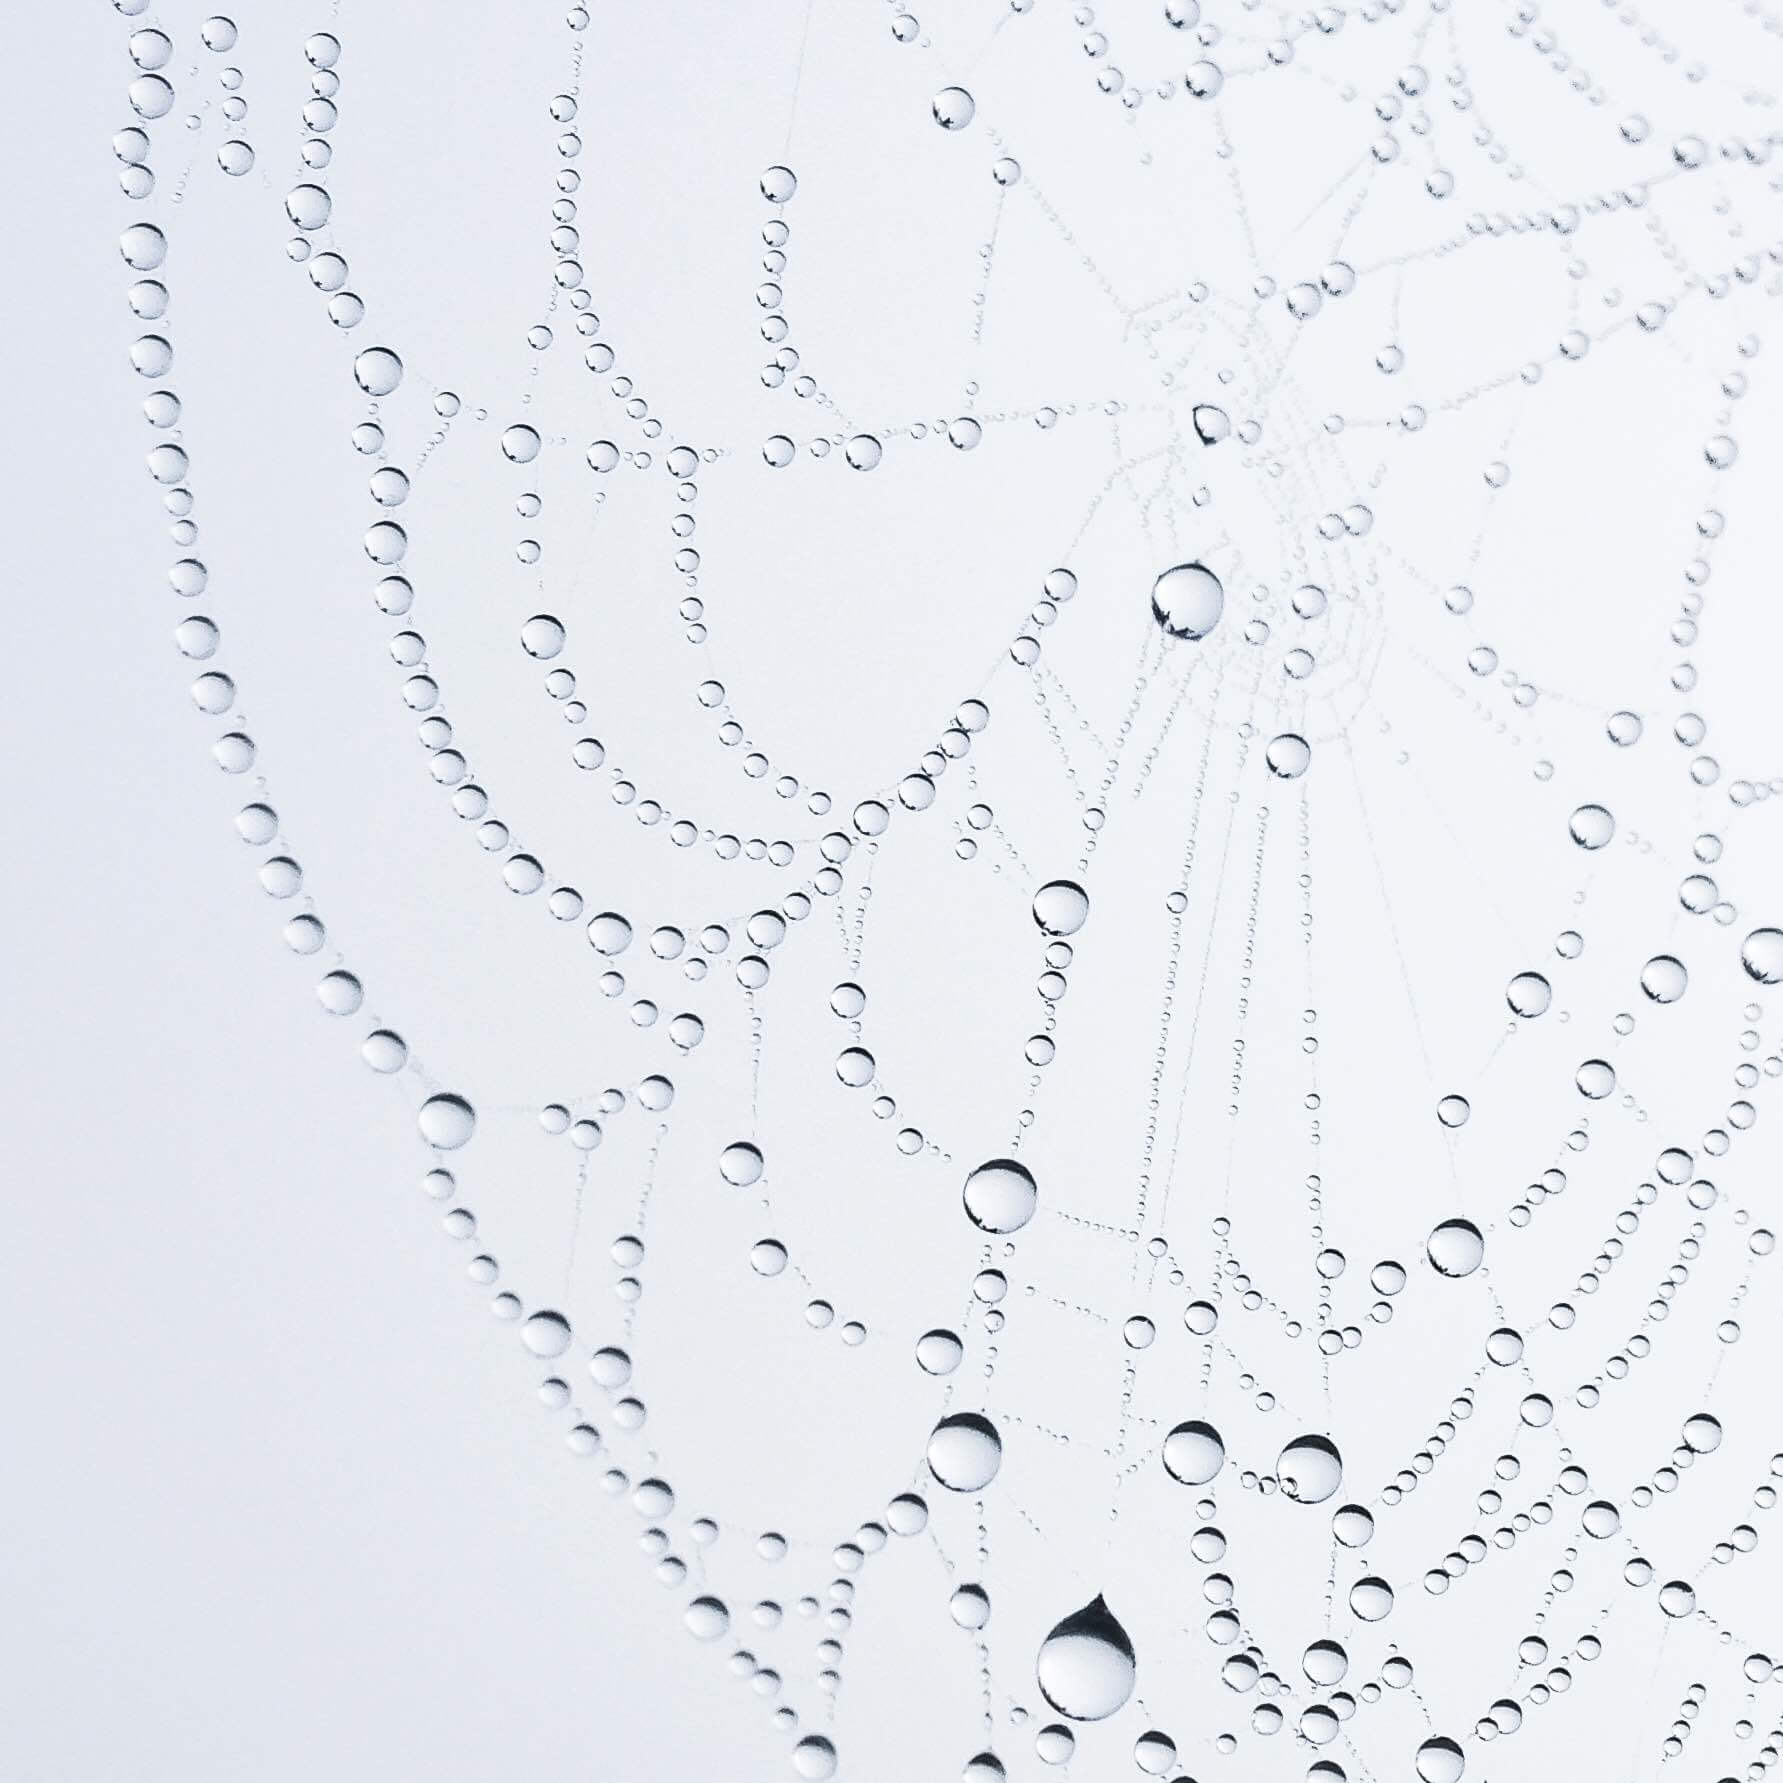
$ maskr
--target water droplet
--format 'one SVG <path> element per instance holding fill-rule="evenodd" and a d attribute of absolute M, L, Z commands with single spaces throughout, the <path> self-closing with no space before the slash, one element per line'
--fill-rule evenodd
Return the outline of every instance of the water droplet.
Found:
<path fill-rule="evenodd" d="M 1773 927 L 1761 927 L 1753 930 L 1746 936 L 1741 948 L 1741 963 L 1748 975 L 1759 983 L 1770 985 L 1783 983 L 1783 931 Z"/>
<path fill-rule="evenodd" d="M 982 1414 L 969 1412 L 947 1415 L 932 1429 L 926 1453 L 929 1468 L 936 1481 L 951 1491 L 967 1493 L 980 1491 L 994 1479 L 1001 1464 L 1002 1444 L 995 1427 Z"/>
<path fill-rule="evenodd" d="M 987 1233 L 1006 1234 L 1019 1230 L 1031 1220 L 1037 1208 L 1037 1186 L 1033 1175 L 1019 1162 L 1007 1158 L 986 1162 L 973 1169 L 965 1179 L 963 1201 L 966 1213 L 976 1226 Z"/>
<path fill-rule="evenodd" d="M 1575 1079 L 1576 1085 L 1581 1094 L 1589 1099 L 1600 1100 L 1612 1094 L 1616 1086 L 1616 1075 L 1612 1066 L 1605 1060 L 1595 1059 L 1586 1061 L 1579 1066 Z"/>
<path fill-rule="evenodd" d="M 1384 1620 L 1394 1608 L 1394 1594 L 1390 1585 L 1379 1576 L 1369 1575 L 1360 1579 L 1353 1585 L 1349 1594 L 1350 1609 L 1360 1620 L 1371 1623 Z"/>
<path fill-rule="evenodd" d="M 1081 930 L 1088 918 L 1090 907 L 1088 895 L 1075 881 L 1052 881 L 1041 887 L 1033 900 L 1033 917 L 1042 932 L 1053 937 L 1067 937 Z"/>
<path fill-rule="evenodd" d="M 529 618 L 521 628 L 521 645 L 528 655 L 539 660 L 551 660 L 561 653 L 567 636 L 564 626 L 554 615 L 538 614 Z"/>
<path fill-rule="evenodd" d="M 515 464 L 527 464 L 537 458 L 542 446 L 541 436 L 536 429 L 526 423 L 512 425 L 505 429 L 500 439 L 500 445 L 503 455 Z"/>
<path fill-rule="evenodd" d="M 1272 739 L 1266 748 L 1265 761 L 1271 773 L 1281 779 L 1294 779 L 1301 776 L 1310 764 L 1311 750 L 1305 739 L 1294 733 L 1284 733 Z"/>
<path fill-rule="evenodd" d="M 1720 1421 L 1709 1413 L 1699 1413 L 1687 1418 L 1682 1428 L 1682 1437 L 1686 1447 L 1696 1454 L 1710 1454 L 1720 1447 L 1723 1439 L 1723 1431 Z"/>
<path fill-rule="evenodd" d="M 1224 78 L 1222 70 L 1213 62 L 1202 60 L 1190 65 L 1184 76 L 1184 89 L 1197 99 L 1207 100 L 1217 97 L 1223 88 Z"/>
<path fill-rule="evenodd" d="M 1418 1748 L 1415 1762 L 1417 1775 L 1422 1783 L 1458 1783 L 1464 1772 L 1464 1759 L 1461 1747 L 1453 1740 L 1444 1736 L 1434 1736 L 1425 1740 Z"/>
<path fill-rule="evenodd" d="M 1692 1614 L 1696 1606 L 1696 1593 L 1687 1581 L 1673 1580 L 1662 1585 L 1658 1595 L 1659 1606 L 1664 1615 L 1673 1619 L 1682 1619 Z"/>
<path fill-rule="evenodd" d="M 1649 959 L 1641 969 L 1640 978 L 1641 988 L 1648 998 L 1657 1003 L 1667 1004 L 1678 1001 L 1685 992 L 1688 982 L 1687 970 L 1681 961 L 1669 954 L 1659 954 Z"/>
<path fill-rule="evenodd" d="M 1170 567 L 1156 578 L 1152 591 L 1152 611 L 1157 622 L 1172 637 L 1199 640 L 1210 634 L 1219 622 L 1224 607 L 1224 589 L 1219 577 L 1199 562 L 1187 562 Z"/>
<path fill-rule="evenodd" d="M 531 1315 L 521 1326 L 521 1337 L 528 1350 L 541 1359 L 554 1358 L 566 1352 L 571 1340 L 571 1328 L 567 1319 L 557 1311 L 543 1310 Z"/>
<path fill-rule="evenodd" d="M 1427 1243 L 1427 1256 L 1439 1273 L 1452 1279 L 1458 1279 L 1472 1274 L 1483 1262 L 1484 1240 L 1480 1229 L 1469 1220 L 1457 1218 L 1440 1223 L 1430 1233 Z"/>
<path fill-rule="evenodd" d="M 1315 1504 L 1325 1501 L 1336 1493 L 1342 1481 L 1342 1462 L 1336 1445 L 1323 1435 L 1311 1434 L 1296 1438 L 1282 1449 L 1276 1465 L 1276 1473 L 1284 1495 L 1297 1504 Z"/>
<path fill-rule="evenodd" d="M 727 1146 L 720 1155 L 719 1166 L 720 1174 L 727 1183 L 737 1187 L 749 1187 L 759 1181 L 763 1173 L 764 1161 L 760 1149 L 750 1142 L 740 1141 Z"/>
<path fill-rule="evenodd" d="M 949 1600 L 949 1612 L 956 1625 L 974 1630 L 984 1628 L 990 1620 L 991 1606 L 988 1594 L 980 1584 L 966 1584 L 955 1589 Z"/>
<path fill-rule="evenodd" d="M 1228 438 L 1231 431 L 1230 417 L 1225 410 L 1215 405 L 1199 404 L 1192 410 L 1192 421 L 1198 436 L 1203 443 L 1211 446 Z"/>
<path fill-rule="evenodd" d="M 358 354 L 353 363 L 354 378 L 362 390 L 373 397 L 381 397 L 391 393 L 401 384 L 404 369 L 402 360 L 393 350 L 380 346 L 367 349 Z"/>
<path fill-rule="evenodd" d="M 1577 845 L 1589 851 L 1599 850 L 1609 843 L 1615 832 L 1615 822 L 1611 813 L 1600 804 L 1584 804 L 1574 810 L 1569 820 L 1569 832 Z"/>
<path fill-rule="evenodd" d="M 597 952 L 610 957 L 622 953 L 629 945 L 633 934 L 631 922 L 618 912 L 600 912 L 589 920 L 585 931 L 590 944 Z"/>
<path fill-rule="evenodd" d="M 1222 1438 L 1212 1425 L 1200 1420 L 1191 1420 L 1179 1424 L 1167 1434 L 1161 1448 L 1161 1458 L 1166 1471 L 1180 1483 L 1196 1486 L 1206 1484 L 1216 1477 L 1224 1464 L 1226 1451 Z"/>
<path fill-rule="evenodd" d="M 976 108 L 974 98 L 965 88 L 950 86 L 940 90 L 934 97 L 931 108 L 934 119 L 945 130 L 958 131 L 967 127 L 973 120 Z"/>
<path fill-rule="evenodd" d="M 1099 1721 L 1117 1712 L 1131 1696 L 1136 1679 L 1136 1660 L 1131 1641 L 1100 1595 L 1088 1604 L 1059 1622 L 1042 1642 L 1036 1661 L 1037 1682 L 1044 1698 L 1057 1712 L 1079 1722 Z"/>
<path fill-rule="evenodd" d="M 1533 1019 L 1545 1013 L 1551 1005 L 1552 991 L 1550 982 L 1544 975 L 1534 972 L 1523 972 L 1511 979 L 1506 992 L 1507 1003 L 1515 1015 L 1525 1019 Z"/>
<path fill-rule="evenodd" d="M 1166 1734 L 1157 1730 L 1149 1730 L 1138 1737 L 1134 1749 L 1134 1758 L 1139 1770 L 1145 1775 L 1160 1776 L 1173 1767 L 1177 1756 L 1177 1749 L 1174 1741 Z"/>
<path fill-rule="evenodd" d="M 132 269 L 145 272 L 157 269 L 164 261 L 167 248 L 165 235 L 159 227 L 150 223 L 136 223 L 125 229 L 120 237 L 120 251 L 124 260 Z"/>
<path fill-rule="evenodd" d="M 813 1734 L 802 1737 L 793 1748 L 791 1763 L 794 1773 L 808 1783 L 820 1783 L 835 1776 L 838 1763 L 837 1749 L 827 1737 Z"/>
<path fill-rule="evenodd" d="M 1581 1514 L 1581 1524 L 1587 1535 L 1596 1540 L 1605 1540 L 1617 1533 L 1621 1526 L 1621 1517 L 1616 1505 L 1606 1500 L 1595 1500 L 1585 1506 Z"/>
<path fill-rule="evenodd" d="M 285 202 L 287 214 L 294 226 L 307 233 L 316 231 L 325 226 L 331 213 L 331 200 L 326 190 L 319 186 L 307 183 L 298 185 L 289 193 Z"/>
<path fill-rule="evenodd" d="M 472 1106 L 464 1097 L 450 1093 L 442 1093 L 430 1097 L 422 1104 L 417 1117 L 421 1135 L 429 1144 L 441 1150 L 457 1149 L 469 1141 L 475 1131 L 476 1115 Z"/>

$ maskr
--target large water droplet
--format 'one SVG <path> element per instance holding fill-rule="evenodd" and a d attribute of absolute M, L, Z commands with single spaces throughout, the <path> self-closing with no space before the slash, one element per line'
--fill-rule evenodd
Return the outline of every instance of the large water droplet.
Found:
<path fill-rule="evenodd" d="M 1597 804 L 1584 804 L 1575 809 L 1569 821 L 1569 831 L 1574 841 L 1582 848 L 1592 851 L 1604 848 L 1614 836 L 1615 820 L 1607 808 Z"/>
<path fill-rule="evenodd" d="M 945 1488 L 962 1493 L 979 1491 L 994 1479 L 1001 1464 L 1002 1442 L 993 1424 L 981 1414 L 969 1412 L 947 1415 L 933 1429 L 925 1453 L 932 1476 Z"/>
<path fill-rule="evenodd" d="M 1152 590 L 1152 608 L 1155 619 L 1169 636 L 1193 640 L 1203 639 L 1216 627 L 1223 612 L 1224 592 L 1220 578 L 1199 562 L 1189 562 L 1170 567 L 1157 577 Z"/>
<path fill-rule="evenodd" d="M 1032 916 L 1044 934 L 1057 937 L 1069 936 L 1079 931 L 1087 920 L 1090 907 L 1087 893 L 1076 882 L 1060 880 L 1043 885 L 1034 897 Z"/>
<path fill-rule="evenodd" d="M 542 443 L 540 433 L 529 424 L 517 423 L 505 429 L 500 439 L 501 452 L 511 461 L 518 464 L 529 463 L 539 455 Z"/>
<path fill-rule="evenodd" d="M 726 1147 L 720 1155 L 719 1166 L 721 1176 L 734 1187 L 749 1187 L 759 1181 L 763 1173 L 764 1161 L 760 1149 L 748 1141 L 738 1141 Z"/>
<path fill-rule="evenodd" d="M 932 114 L 936 122 L 944 129 L 951 131 L 961 130 L 971 123 L 976 110 L 974 98 L 966 89 L 951 85 L 937 92 L 932 102 Z"/>
<path fill-rule="evenodd" d="M 542 1310 L 531 1315 L 521 1327 L 522 1340 L 529 1351 L 537 1357 L 548 1359 L 562 1355 L 568 1349 L 571 1339 L 571 1326 L 562 1314 L 552 1310 Z"/>
<path fill-rule="evenodd" d="M 1750 977 L 1765 985 L 1783 984 L 1783 930 L 1771 927 L 1753 929 L 1746 937 L 1741 948 L 1741 964 Z"/>
<path fill-rule="evenodd" d="M 1227 411 L 1213 404 L 1198 404 L 1192 410 L 1192 420 L 1197 434 L 1203 444 L 1212 445 L 1224 440 L 1230 435 L 1231 425 Z"/>
<path fill-rule="evenodd" d="M 1226 1450 L 1221 1436 L 1212 1425 L 1200 1420 L 1190 1420 L 1176 1426 L 1167 1434 L 1162 1445 L 1161 1456 L 1166 1471 L 1182 1484 L 1203 1485 L 1212 1480 L 1224 1465 Z"/>
<path fill-rule="evenodd" d="M 1378 1622 L 1390 1614 L 1394 1606 L 1394 1594 L 1390 1585 L 1377 1575 L 1368 1575 L 1358 1580 L 1349 1592 L 1349 1603 L 1352 1611 L 1361 1621 Z"/>
<path fill-rule="evenodd" d="M 1335 1494 L 1342 1480 L 1342 1462 L 1336 1445 L 1323 1435 L 1309 1434 L 1296 1438 L 1284 1447 L 1277 1461 L 1276 1474 L 1284 1494 L 1296 1503 L 1313 1504 L 1323 1502 Z"/>
<path fill-rule="evenodd" d="M 1484 1240 L 1479 1228 L 1466 1219 L 1452 1219 L 1435 1226 L 1427 1242 L 1427 1253 L 1430 1261 L 1440 1274 L 1452 1278 L 1466 1277 L 1476 1271 L 1483 1260 Z"/>
<path fill-rule="evenodd" d="M 1266 748 L 1265 759 L 1270 772 L 1278 778 L 1295 779 L 1304 774 L 1311 761 L 1311 750 L 1305 739 L 1296 733 L 1283 733 L 1272 739 Z"/>
<path fill-rule="evenodd" d="M 1723 1429 L 1719 1420 L 1710 1413 L 1694 1414 L 1685 1420 L 1682 1429 L 1682 1436 L 1685 1446 L 1696 1454 L 1709 1454 L 1720 1448 L 1723 1438 Z"/>
<path fill-rule="evenodd" d="M 1640 978 L 1641 988 L 1648 998 L 1657 1003 L 1671 1003 L 1680 999 L 1686 990 L 1688 982 L 1688 971 L 1680 960 L 1670 954 L 1659 954 L 1649 959 L 1641 969 Z"/>
<path fill-rule="evenodd" d="M 442 1150 L 457 1149 L 469 1141 L 475 1130 L 476 1116 L 471 1104 L 462 1097 L 449 1092 L 428 1097 L 418 1112 L 418 1125 L 423 1138 L 431 1145 Z"/>
<path fill-rule="evenodd" d="M 837 1749 L 830 1740 L 820 1735 L 806 1735 L 793 1748 L 791 1763 L 794 1774 L 810 1783 L 819 1783 L 836 1775 L 838 1761 Z"/>
<path fill-rule="evenodd" d="M 375 397 L 387 395 L 396 389 L 403 377 L 403 362 L 393 350 L 382 346 L 365 349 L 353 361 L 354 378 L 362 390 Z"/>
<path fill-rule="evenodd" d="M 1444 1736 L 1434 1736 L 1427 1739 L 1418 1747 L 1415 1763 L 1416 1771 L 1421 1783 L 1458 1783 L 1464 1772 L 1464 1759 L 1461 1747 L 1453 1740 Z"/>
<path fill-rule="evenodd" d="M 1672 1580 L 1661 1586 L 1658 1599 L 1662 1613 L 1669 1618 L 1682 1619 L 1692 1614 L 1696 1606 L 1696 1595 L 1694 1589 L 1688 1582 L 1681 1580 Z"/>
<path fill-rule="evenodd" d="M 962 1198 L 967 1215 L 981 1230 L 996 1234 L 1006 1234 L 1019 1230 L 1031 1220 L 1037 1207 L 1037 1185 L 1031 1173 L 1021 1163 L 1008 1159 L 995 1159 L 982 1164 L 970 1172 L 965 1181 Z"/>
<path fill-rule="evenodd" d="M 1517 975 L 1510 980 L 1506 993 L 1506 1000 L 1513 1013 L 1524 1019 L 1533 1019 L 1545 1013 L 1551 1004 L 1552 992 L 1550 981 L 1541 973 L 1525 972 Z"/>
<path fill-rule="evenodd" d="M 1043 1641 L 1036 1660 L 1037 1682 L 1046 1701 L 1059 1713 L 1077 1721 L 1099 1721 L 1115 1713 L 1131 1696 L 1136 1679 L 1136 1662 L 1131 1640 L 1099 1594 L 1092 1602 L 1060 1621 Z"/>

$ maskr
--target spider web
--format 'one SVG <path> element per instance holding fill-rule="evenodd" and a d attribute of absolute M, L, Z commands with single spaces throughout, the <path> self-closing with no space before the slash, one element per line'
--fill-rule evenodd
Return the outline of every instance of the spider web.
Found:
<path fill-rule="evenodd" d="M 1761 11 L 1372 3 L 1358 8 L 959 6 L 944 19 L 815 0 L 765 17 L 617 6 L 425 31 L 345 5 L 305 31 L 130 6 L 124 241 L 182 651 L 249 865 L 315 994 L 418 1131 L 417 1176 L 600 1509 L 590 1539 L 641 1555 L 694 1638 L 684 1690 L 753 1690 L 795 1775 L 1424 1777 L 1576 1773 L 1763 1775 L 1779 1750 L 1772 1573 L 1759 1540 L 1776 1496 L 1769 1097 L 1778 1074 L 1776 616 L 1767 492 L 1780 465 L 1761 348 L 1777 291 L 1773 20 Z"/>

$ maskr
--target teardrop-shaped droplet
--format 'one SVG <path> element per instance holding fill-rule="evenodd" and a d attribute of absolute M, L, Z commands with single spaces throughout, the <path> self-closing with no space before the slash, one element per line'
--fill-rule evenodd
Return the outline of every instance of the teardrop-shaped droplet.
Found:
<path fill-rule="evenodd" d="M 1092 1602 L 1060 1621 L 1043 1641 L 1036 1660 L 1037 1682 L 1046 1701 L 1059 1713 L 1075 1721 L 1099 1721 L 1117 1712 L 1131 1696 L 1136 1680 L 1136 1659 L 1130 1639 L 1099 1594 Z"/>

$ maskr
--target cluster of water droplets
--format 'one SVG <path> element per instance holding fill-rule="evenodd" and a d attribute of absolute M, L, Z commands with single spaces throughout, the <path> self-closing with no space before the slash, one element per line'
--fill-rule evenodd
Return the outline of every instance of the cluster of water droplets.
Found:
<path fill-rule="evenodd" d="M 932 34 L 900 4 L 877 41 L 825 40 L 868 98 L 847 127 L 794 116 L 722 198 L 760 251 L 714 278 L 769 352 L 748 400 L 688 401 L 638 306 L 603 298 L 593 232 L 625 181 L 586 146 L 617 81 L 600 12 L 573 5 L 546 44 L 555 90 L 504 96 L 540 121 L 535 308 L 476 320 L 533 357 L 473 403 L 410 294 L 353 274 L 330 172 L 353 39 L 123 1 L 120 249 L 179 655 L 257 885 L 321 1007 L 402 1100 L 425 1192 L 575 1461 L 635 1522 L 636 1546 L 688 1629 L 763 1704 L 792 1775 L 1044 1775 L 1463 1779 L 1515 1735 L 1535 1772 L 1571 1775 L 1613 1727 L 1623 1776 L 1707 1746 L 1762 1777 L 1783 1752 L 1783 1676 L 1735 1589 L 1783 1473 L 1763 1406 L 1779 1331 L 1767 1282 L 1779 1158 L 1760 1121 L 1783 1066 L 1783 854 L 1771 809 L 1783 772 L 1735 669 L 1751 603 L 1735 588 L 1712 656 L 1703 593 L 1737 517 L 1767 518 L 1736 424 L 1779 290 L 1775 142 L 1737 65 L 1714 77 L 1621 12 L 1582 32 L 1642 103 L 1616 101 L 1535 12 L 1398 0 L 1277 17 L 1174 0 L 1113 30 L 1093 9 L 1016 0 Z M 567 984 L 612 1080 L 492 1039 L 472 1002 L 421 1045 L 325 922 L 243 703 L 279 662 L 221 660 L 242 566 L 213 577 L 198 528 L 217 424 L 186 415 L 175 295 L 216 271 L 177 243 L 215 192 L 178 145 L 196 142 L 317 295 L 336 375 L 322 392 L 360 505 L 314 510 L 359 555 L 369 652 L 397 672 L 388 707 L 418 747 L 390 779 L 490 867 L 452 893 L 495 900 L 523 996 Z M 820 309 L 861 132 L 959 199 L 980 234 L 968 300 L 937 296 L 939 340 L 888 376 Z M 933 543 L 936 605 L 857 551 L 820 600 L 886 603 L 884 663 L 839 667 L 855 736 L 813 739 L 772 670 L 798 644 L 752 613 L 781 579 L 776 532 L 819 534 L 834 503 L 888 554 Z M 1585 472 L 1619 443 L 1563 385 L 1607 361 L 1700 419 L 1641 448 L 1691 507 L 1614 596 L 1548 562 L 1541 539 L 1644 519 Z M 248 70 L 306 83 L 295 118 L 250 113 Z M 1511 147 L 1527 103 L 1554 113 L 1538 171 Z M 999 342 L 1057 304 L 1063 356 Z M 451 928 L 397 858 L 387 898 Z M 505 582 L 461 598 L 496 535 Z M 495 689 L 520 672 L 532 693 L 509 725 Z M 981 533 L 994 538 L 995 576 L 960 569 Z M 791 88 L 834 67 L 800 40 Z M 1179 184 L 1210 220 L 1183 240 Z M 627 697 L 660 675 L 673 712 Z M 200 387 L 231 400 L 199 340 Z M 562 788 L 604 790 L 571 821 Z"/>

